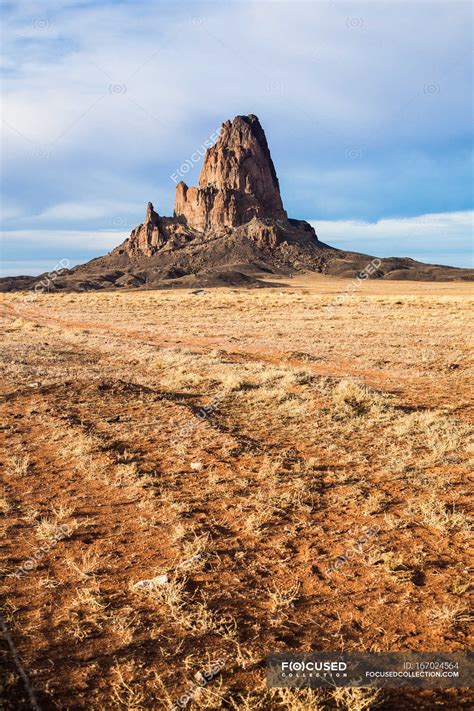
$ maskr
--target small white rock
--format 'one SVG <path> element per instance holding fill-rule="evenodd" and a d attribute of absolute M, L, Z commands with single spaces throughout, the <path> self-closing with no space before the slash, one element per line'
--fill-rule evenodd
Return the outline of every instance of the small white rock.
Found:
<path fill-rule="evenodd" d="M 151 579 L 146 579 L 139 581 L 133 585 L 133 589 L 146 589 L 150 590 L 161 585 L 164 585 L 168 583 L 168 574 L 163 574 Z"/>
<path fill-rule="evenodd" d="M 203 468 L 203 464 L 200 462 L 193 462 L 190 464 L 190 468 L 195 471 L 198 471 L 202 469 Z"/>

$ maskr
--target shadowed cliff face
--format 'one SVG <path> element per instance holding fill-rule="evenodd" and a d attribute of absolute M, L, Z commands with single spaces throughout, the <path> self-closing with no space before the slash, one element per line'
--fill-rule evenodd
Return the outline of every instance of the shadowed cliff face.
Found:
<path fill-rule="evenodd" d="M 252 114 L 248 116 L 238 116 L 222 125 L 219 139 L 206 153 L 197 187 L 188 187 L 183 181 L 177 185 L 173 218 L 160 217 L 149 202 L 145 222 L 133 230 L 125 251 L 134 256 L 141 254 L 149 257 L 165 245 L 172 246 L 200 235 L 212 236 L 227 228 L 234 229 L 252 222 L 248 237 L 256 241 L 274 245 L 281 241 L 284 230 L 290 227 L 281 199 L 278 180 L 263 129 L 257 117 Z M 260 220 L 270 220 L 276 224 L 260 224 Z M 317 239 L 311 227 L 307 225 L 304 232 L 312 231 L 315 240 Z"/>

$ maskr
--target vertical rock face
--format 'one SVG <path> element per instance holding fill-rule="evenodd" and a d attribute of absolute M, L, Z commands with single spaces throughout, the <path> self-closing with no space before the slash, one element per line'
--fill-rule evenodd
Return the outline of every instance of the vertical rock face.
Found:
<path fill-rule="evenodd" d="M 182 182 L 177 185 L 174 211 L 176 217 L 184 220 L 192 228 L 203 231 L 219 227 L 235 227 L 246 223 L 255 217 L 259 218 L 270 217 L 276 219 L 286 219 L 286 214 L 283 208 L 277 177 L 264 132 L 257 117 L 253 115 L 236 117 L 232 122 L 228 121 L 223 125 L 219 139 L 207 152 L 201 172 L 198 187 L 189 188 Z"/>
<path fill-rule="evenodd" d="M 129 253 L 142 254 L 150 256 L 155 252 L 157 248 L 165 243 L 167 236 L 162 226 L 162 220 L 159 215 L 155 211 L 152 203 L 148 201 L 145 219 L 144 223 L 135 228 L 130 235 L 129 245 Z"/>
<path fill-rule="evenodd" d="M 258 245 L 272 250 L 286 241 L 317 239 L 312 227 L 303 221 L 289 220 L 283 206 L 277 177 L 264 132 L 257 117 L 252 114 L 248 116 L 238 116 L 223 124 L 218 140 L 206 153 L 200 175 L 198 187 L 189 187 L 182 181 L 176 187 L 174 217 L 161 217 L 154 209 L 152 203 L 148 204 L 144 223 L 133 230 L 121 251 L 133 257 L 152 256 L 162 249 L 171 250 L 179 248 L 194 240 L 203 240 L 225 234 L 232 234 L 239 238 L 244 235 Z"/>

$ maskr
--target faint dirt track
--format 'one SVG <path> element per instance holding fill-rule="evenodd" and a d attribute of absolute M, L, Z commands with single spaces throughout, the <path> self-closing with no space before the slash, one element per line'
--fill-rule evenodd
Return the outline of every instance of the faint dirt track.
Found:
<path fill-rule="evenodd" d="M 19 295 L 2 297 L 0 313 L 5 335 L 2 344 L 2 485 L 0 503 L 2 533 L 2 612 L 41 708 L 168 708 L 218 656 L 228 660 L 217 678 L 190 701 L 188 708 L 310 709 L 329 708 L 470 708 L 468 691 L 386 692 L 376 697 L 366 690 L 338 698 L 330 692 L 271 692 L 265 689 L 264 660 L 268 652 L 341 649 L 457 651 L 468 647 L 467 594 L 469 499 L 467 446 L 471 417 L 468 338 L 472 301 L 466 284 L 366 284 L 333 315 L 324 308 L 346 286 L 342 280 L 300 280 L 284 290 L 247 291 L 220 289 L 199 297 L 187 292 L 140 292 L 43 295 L 31 306 Z M 26 693 L 7 646 L 2 644 L 4 708 L 28 708 Z M 381 533 L 334 573 L 330 567 L 368 527 L 376 524 Z M 170 581 L 166 589 L 144 595 L 131 589 L 136 581 L 166 573 Z M 43 539 L 63 523 L 71 533 L 35 560 Z M 19 578 L 14 573 L 33 560 Z"/>

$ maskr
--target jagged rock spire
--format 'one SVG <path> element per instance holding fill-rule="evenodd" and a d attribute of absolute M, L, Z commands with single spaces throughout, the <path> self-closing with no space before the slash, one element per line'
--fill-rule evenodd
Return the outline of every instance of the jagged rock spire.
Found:
<path fill-rule="evenodd" d="M 198 187 L 189 187 L 183 182 L 177 184 L 175 202 L 175 216 L 182 219 L 192 228 L 203 231 L 213 228 L 227 226 L 233 227 L 247 223 L 254 217 L 271 217 L 275 219 L 286 219 L 286 214 L 283 208 L 277 177 L 264 132 L 257 117 L 252 114 L 248 116 L 238 116 L 232 121 L 223 124 L 218 142 L 207 151 L 200 175 Z"/>
<path fill-rule="evenodd" d="M 274 250 L 278 244 L 293 240 L 317 240 L 314 230 L 308 223 L 288 219 L 282 203 L 278 180 L 264 132 L 257 117 L 252 114 L 248 116 L 238 116 L 223 124 L 217 142 L 207 150 L 201 170 L 198 187 L 189 187 L 182 181 L 176 187 L 174 217 L 162 217 L 155 211 L 152 203 L 148 203 L 144 222 L 133 230 L 122 251 L 132 257 L 153 256 L 160 250 L 169 251 L 181 248 L 190 241 L 213 239 L 217 236 L 237 230 L 244 231 L 247 238 L 264 248 Z"/>

